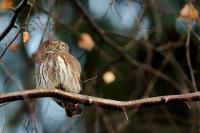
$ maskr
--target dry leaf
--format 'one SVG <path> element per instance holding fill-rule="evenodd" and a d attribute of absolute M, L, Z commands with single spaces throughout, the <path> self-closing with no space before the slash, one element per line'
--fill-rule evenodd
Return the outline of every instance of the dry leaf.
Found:
<path fill-rule="evenodd" d="M 32 57 L 35 63 L 40 63 L 41 61 L 41 54 L 39 52 L 37 52 L 33 54 L 32 53 Z"/>
<path fill-rule="evenodd" d="M 0 10 L 7 10 L 12 8 L 13 6 L 13 1 L 11 0 L 0 0 Z"/>
<path fill-rule="evenodd" d="M 23 34 L 23 43 L 26 44 L 29 40 L 30 39 L 29 34 L 27 31 L 24 31 Z"/>
<path fill-rule="evenodd" d="M 112 83 L 116 78 L 114 73 L 112 71 L 108 71 L 103 74 L 103 79 L 106 84 Z"/>
<path fill-rule="evenodd" d="M 13 52 L 16 52 L 19 47 L 20 46 L 15 43 L 13 43 L 9 46 L 9 50 Z"/>
<path fill-rule="evenodd" d="M 190 2 L 186 4 L 185 5 L 181 10 L 180 13 L 179 18 L 190 20 L 197 20 L 199 18 L 199 14 L 197 10 L 191 2 Z"/>
<path fill-rule="evenodd" d="M 79 42 L 78 43 L 79 47 L 87 51 L 92 51 L 93 47 L 94 49 L 95 44 L 91 36 L 87 33 L 84 33 L 80 35 L 79 38 Z"/>

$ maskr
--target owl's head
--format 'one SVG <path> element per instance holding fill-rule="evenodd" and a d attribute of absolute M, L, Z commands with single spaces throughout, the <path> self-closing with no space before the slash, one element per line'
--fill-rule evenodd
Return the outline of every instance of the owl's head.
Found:
<path fill-rule="evenodd" d="M 56 52 L 67 52 L 67 53 L 69 52 L 69 48 L 67 44 L 62 41 L 56 40 L 48 40 L 44 42 L 40 45 L 39 50 L 41 53 L 49 53 L 53 52 L 51 53 Z"/>

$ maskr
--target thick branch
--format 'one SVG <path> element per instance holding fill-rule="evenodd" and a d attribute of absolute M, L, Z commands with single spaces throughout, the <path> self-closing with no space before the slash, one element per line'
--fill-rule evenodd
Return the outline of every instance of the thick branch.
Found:
<path fill-rule="evenodd" d="M 0 36 L 0 41 L 3 40 L 3 39 L 9 32 L 14 26 L 17 18 L 22 9 L 24 8 L 27 3 L 27 0 L 25 0 L 21 1 L 21 2 L 15 10 L 14 8 L 14 14 L 8 26 Z"/>
<path fill-rule="evenodd" d="M 200 93 L 198 92 L 185 94 L 175 95 L 161 96 L 136 100 L 128 101 L 120 101 L 108 99 L 94 97 L 80 94 L 76 94 L 62 91 L 63 90 L 53 89 L 35 89 L 33 90 L 28 90 L 3 94 L 0 95 L 0 103 L 13 102 L 11 101 L 23 100 L 26 98 L 31 98 L 48 97 L 52 97 L 60 99 L 67 101 L 84 104 L 85 105 L 89 105 L 102 107 L 110 109 L 121 110 L 127 110 L 140 107 L 158 105 L 170 103 L 182 103 L 200 100 Z"/>

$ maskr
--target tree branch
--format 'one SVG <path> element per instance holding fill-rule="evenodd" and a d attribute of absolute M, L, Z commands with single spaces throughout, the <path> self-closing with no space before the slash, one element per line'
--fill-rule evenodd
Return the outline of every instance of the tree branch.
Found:
<path fill-rule="evenodd" d="M 21 2 L 15 10 L 14 8 L 14 14 L 8 26 L 0 36 L 0 41 L 3 40 L 3 39 L 9 32 L 14 26 L 17 18 L 19 14 L 25 6 L 27 4 L 27 0 L 25 0 L 21 1 Z"/>
<path fill-rule="evenodd" d="M 31 98 L 52 97 L 60 99 L 65 101 L 69 101 L 82 104 L 87 105 L 97 106 L 110 109 L 121 110 L 130 110 L 130 109 L 142 107 L 147 106 L 162 105 L 170 103 L 182 103 L 200 100 L 200 93 L 198 92 L 185 94 L 175 95 L 162 96 L 147 98 L 137 100 L 125 101 L 120 101 L 108 99 L 100 98 L 79 94 L 77 94 L 71 93 L 56 89 L 52 89 L 48 88 L 50 89 L 37 89 L 14 92 L 3 94 L 0 95 L 0 103 L 13 102 L 11 101 L 23 100 L 27 98 Z"/>

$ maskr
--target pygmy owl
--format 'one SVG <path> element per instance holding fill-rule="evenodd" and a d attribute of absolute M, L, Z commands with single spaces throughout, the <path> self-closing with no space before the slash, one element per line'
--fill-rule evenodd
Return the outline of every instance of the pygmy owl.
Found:
<path fill-rule="evenodd" d="M 55 40 L 50 40 L 43 42 L 40 46 L 37 52 L 37 60 L 35 64 L 36 85 L 36 88 L 56 88 L 61 89 L 68 92 L 75 93 L 80 93 L 81 91 L 80 76 L 81 71 L 81 67 L 79 61 L 73 56 L 69 53 L 69 48 L 67 44 L 61 41 Z M 67 102 L 56 99 L 54 99 L 58 104 L 65 108 L 66 112 L 66 114 L 70 117 L 81 113 L 81 109 L 78 104 L 75 104 L 71 102 Z"/>

